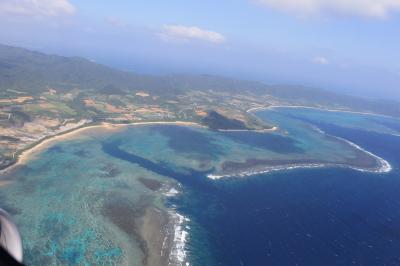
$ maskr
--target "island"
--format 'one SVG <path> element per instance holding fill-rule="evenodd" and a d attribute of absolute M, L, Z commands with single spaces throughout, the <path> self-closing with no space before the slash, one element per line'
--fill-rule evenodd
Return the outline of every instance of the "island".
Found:
<path fill-rule="evenodd" d="M 20 48 L 0 45 L 0 169 L 5 169 L 15 163 L 22 152 L 51 137 L 66 133 L 80 128 L 104 123 L 117 124 L 129 124 L 141 122 L 192 122 L 217 130 L 271 130 L 273 126 L 259 120 L 249 111 L 272 106 L 304 106 L 376 113 L 396 116 L 400 115 L 400 107 L 396 102 L 386 102 L 384 107 L 378 102 L 338 94 L 318 89 L 288 86 L 267 85 L 262 83 L 205 75 L 178 75 L 158 76 L 142 75 L 118 70 L 81 58 L 70 58 L 53 55 L 48 55 Z"/>
<path fill-rule="evenodd" d="M 167 201 L 182 191 L 185 182 L 201 182 L 207 186 L 216 179 L 224 177 L 237 177 L 299 167 L 343 167 L 372 172 L 390 172 L 391 166 L 385 160 L 344 139 L 329 135 L 294 117 L 295 113 L 281 111 L 280 119 L 273 120 L 274 109 L 280 106 L 299 107 L 400 116 L 400 104 L 386 101 L 384 108 L 380 102 L 346 96 L 318 89 L 267 84 L 206 75 L 174 75 L 158 76 L 142 75 L 118 70 L 81 58 L 71 58 L 45 54 L 0 44 L 0 181 L 2 205 L 16 220 L 25 239 L 24 248 L 27 264 L 95 264 L 106 259 L 117 265 L 185 265 L 187 257 L 185 244 L 187 240 L 189 219 Z M 254 112 L 264 109 L 268 119 L 262 119 Z M 30 160 L 32 154 L 40 154 L 37 160 Z M 289 131 L 301 133 L 289 135 Z"/>

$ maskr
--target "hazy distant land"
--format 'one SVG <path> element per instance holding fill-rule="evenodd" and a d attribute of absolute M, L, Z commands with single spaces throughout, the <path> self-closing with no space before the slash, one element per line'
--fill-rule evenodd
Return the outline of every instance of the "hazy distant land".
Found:
<path fill-rule="evenodd" d="M 255 82 L 235 80 L 211 76 L 194 76 L 184 75 L 162 76 L 149 76 L 120 71 L 79 58 L 69 58 L 52 55 L 47 55 L 18 48 L 0 45 L 0 169 L 4 169 L 15 162 L 22 151 L 49 137 L 82 127 L 102 123 L 121 123 L 179 121 L 199 123 L 214 129 L 231 129 L 236 130 L 249 129 L 258 130 L 269 129 L 273 126 L 261 121 L 247 111 L 252 109 L 278 105 L 297 105 L 386 114 L 396 116 L 400 114 L 400 106 L 396 103 L 380 103 L 337 94 L 321 90 L 286 86 L 270 86 Z"/>
<path fill-rule="evenodd" d="M 379 103 L 320 90 L 285 86 L 271 86 L 259 83 L 209 76 L 174 75 L 170 76 L 147 76 L 115 70 L 80 58 L 68 58 L 38 53 L 17 48 L 0 45 L 0 166 L 2 177 L 0 185 L 4 190 L 6 209 L 14 211 L 26 237 L 43 244 L 43 249 L 36 249 L 32 242 L 25 243 L 30 263 L 35 261 L 35 252 L 40 252 L 36 262 L 41 263 L 45 260 L 68 263 L 86 260 L 90 262 L 103 256 L 113 263 L 135 262 L 145 265 L 167 265 L 172 262 L 184 263 L 187 259 L 185 248 L 186 236 L 185 225 L 187 219 L 170 206 L 165 206 L 166 199 L 178 192 L 179 183 L 189 178 L 196 180 L 236 176 L 244 176 L 278 170 L 313 167 L 343 167 L 372 172 L 388 172 L 392 168 L 387 161 L 346 140 L 330 135 L 295 117 L 295 113 L 275 111 L 271 107 L 304 107 L 360 113 L 377 113 L 387 116 L 400 116 L 400 106 L 396 103 Z M 44 236 L 27 226 L 27 217 L 44 228 L 54 223 L 67 230 L 74 219 L 69 220 L 63 215 L 78 216 L 83 225 L 75 225 L 77 230 L 69 233 L 84 244 L 91 243 L 86 251 L 56 230 L 49 230 L 54 235 Z M 48 258 L 47 245 L 58 238 L 52 258 Z M 33 203 L 43 206 L 41 215 L 30 215 Z M 391 124 L 381 124 L 376 129 L 392 133 Z M 66 175 L 73 183 L 56 173 L 65 167 L 70 169 Z M 70 205 L 58 205 L 71 197 L 80 201 Z M 92 227 L 97 230 L 99 239 L 93 240 Z M 92 193 L 78 194 L 86 186 Z M 57 201 L 46 202 L 43 193 Z M 47 186 L 56 180 L 63 185 Z M 117 235 L 110 243 L 108 237 Z M 79 178 L 86 169 L 85 178 Z M 91 230 L 79 234 L 87 227 Z M 29 193 L 29 202 L 24 193 Z M 37 180 L 37 174 L 44 179 Z M 254 113 L 266 109 L 264 113 Z"/>

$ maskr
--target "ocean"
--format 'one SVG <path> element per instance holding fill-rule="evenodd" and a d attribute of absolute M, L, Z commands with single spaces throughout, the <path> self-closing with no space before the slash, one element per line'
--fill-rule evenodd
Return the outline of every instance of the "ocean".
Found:
<path fill-rule="evenodd" d="M 385 265 L 400 265 L 400 156 L 400 137 L 324 125 L 323 129 L 331 134 L 343 137 L 390 161 L 394 169 L 390 173 L 382 174 L 365 173 L 349 169 L 328 168 L 314 169 L 300 169 L 276 172 L 242 178 L 233 178 L 213 181 L 209 188 L 190 183 L 186 184 L 187 190 L 175 204 L 180 206 L 179 211 L 193 220 L 191 228 L 191 240 L 188 246 L 193 265 Z"/>
<path fill-rule="evenodd" d="M 400 265 L 400 152 L 399 121 L 395 119 L 348 113 L 334 113 L 315 110 L 284 108 L 258 112 L 259 117 L 280 126 L 281 131 L 273 133 L 235 132 L 216 132 L 199 128 L 165 125 L 128 127 L 113 131 L 91 129 L 69 140 L 54 143 L 33 157 L 27 164 L 19 167 L 2 177 L 14 182 L 0 188 L 1 206 L 14 216 L 23 236 L 25 262 L 29 265 L 60 264 L 67 265 L 101 264 L 114 265 L 135 265 L 160 263 L 175 265 Z M 161 253 L 167 240 L 172 258 L 157 261 L 154 250 L 158 252 L 158 243 L 162 243 Z M 376 156 L 371 156 L 342 139 L 355 144 Z M 159 223 L 148 226 L 149 217 L 155 217 Z M 157 237 L 160 228 L 166 229 L 161 238 Z M 385 162 L 390 163 L 391 171 L 385 168 Z M 163 222 L 165 217 L 169 217 L 169 222 Z"/>

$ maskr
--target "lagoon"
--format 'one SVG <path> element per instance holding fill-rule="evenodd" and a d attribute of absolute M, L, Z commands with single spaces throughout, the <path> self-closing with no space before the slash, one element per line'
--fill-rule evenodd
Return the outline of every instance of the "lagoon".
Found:
<path fill-rule="evenodd" d="M 74 265 L 90 264 L 125 265 L 186 265 L 258 265 L 259 261 L 282 265 L 298 262 L 302 265 L 320 265 L 339 254 L 337 262 L 348 262 L 361 256 L 351 252 L 341 253 L 341 246 L 357 248 L 357 241 L 376 242 L 372 246 L 381 251 L 375 244 L 388 240 L 396 231 L 392 223 L 386 223 L 379 229 L 371 229 L 367 221 L 371 218 L 357 208 L 365 209 L 371 202 L 364 193 L 370 193 L 382 201 L 371 186 L 376 185 L 391 191 L 386 183 L 398 175 L 395 154 L 398 137 L 394 136 L 396 121 L 372 127 L 374 131 L 361 130 L 365 126 L 349 127 L 327 114 L 321 123 L 322 114 L 318 113 L 318 119 L 311 117 L 316 111 L 309 113 L 279 109 L 257 112 L 259 117 L 279 127 L 277 132 L 221 132 L 181 125 L 138 125 L 122 127 L 113 130 L 97 128 L 84 130 L 70 138 L 50 144 L 11 171 L 0 177 L 9 183 L 0 187 L 1 207 L 13 215 L 22 233 L 25 261 L 28 265 L 47 264 Z M 394 258 L 399 244 L 392 236 L 393 243 L 387 252 L 394 251 L 389 258 Z M 367 237 L 368 230 L 375 230 L 374 240 Z M 393 205 L 399 200 L 389 193 Z M 323 232 L 323 224 L 328 225 L 329 232 Z M 344 114 L 357 117 L 351 121 L 357 121 L 358 114 Z M 398 219 L 384 213 L 385 218 Z"/>

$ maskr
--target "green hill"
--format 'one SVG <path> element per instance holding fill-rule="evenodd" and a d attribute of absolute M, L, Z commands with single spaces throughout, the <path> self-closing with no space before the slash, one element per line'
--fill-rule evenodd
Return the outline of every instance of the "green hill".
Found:
<path fill-rule="evenodd" d="M 210 90 L 219 92 L 243 94 L 249 93 L 255 95 L 267 95 L 296 105 L 320 105 L 333 108 L 347 108 L 360 111 L 367 111 L 396 116 L 400 116 L 400 103 L 392 101 L 376 101 L 339 94 L 324 90 L 297 86 L 269 85 L 258 82 L 239 80 L 208 75 L 174 75 L 160 76 L 142 75 L 114 69 L 82 58 L 74 57 L 65 57 L 54 55 L 49 55 L 24 49 L 4 45 L 0 45 L 0 96 L 7 97 L 7 92 L 13 90 L 27 93 L 31 95 L 39 94 L 52 88 L 63 91 L 68 91 L 74 89 L 89 90 L 103 94 L 119 94 L 123 95 L 130 92 L 144 90 L 154 93 L 162 97 L 166 95 L 177 94 L 190 90 L 206 92 Z"/>

